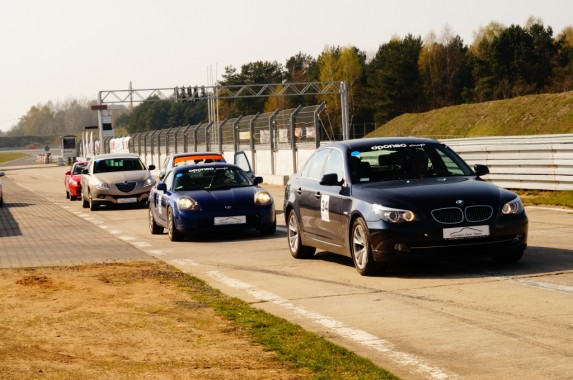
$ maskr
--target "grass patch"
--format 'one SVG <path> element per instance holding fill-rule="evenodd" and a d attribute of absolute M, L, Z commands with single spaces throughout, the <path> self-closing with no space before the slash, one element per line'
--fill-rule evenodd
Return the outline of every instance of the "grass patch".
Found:
<path fill-rule="evenodd" d="M 3 163 L 15 160 L 21 158 L 29 156 L 28 154 L 15 152 L 8 152 L 4 153 L 0 152 L 0 164 Z"/>
<path fill-rule="evenodd" d="M 519 195 L 524 205 L 529 206 L 535 205 L 554 206 L 573 208 L 573 191 L 550 191 L 528 190 L 512 190 Z"/>
<path fill-rule="evenodd" d="M 251 307 L 243 301 L 235 298 L 227 297 L 217 290 L 210 287 L 200 280 L 186 274 L 184 278 L 179 279 L 179 285 L 192 293 L 194 299 L 212 308 L 219 314 L 232 321 L 240 332 L 248 335 L 254 343 L 259 344 L 276 353 L 279 360 L 286 365 L 299 369 L 303 368 L 311 370 L 315 379 L 398 379 L 396 376 L 348 350 L 336 345 L 317 335 L 287 321 L 256 308 Z"/>
<path fill-rule="evenodd" d="M 453 137 L 506 136 L 540 134 L 550 134 L 573 133 L 573 90 L 565 93 L 529 95 L 503 100 L 452 106 L 421 113 L 400 115 L 372 132 L 367 136 L 407 136 L 430 137 L 441 139 Z"/>

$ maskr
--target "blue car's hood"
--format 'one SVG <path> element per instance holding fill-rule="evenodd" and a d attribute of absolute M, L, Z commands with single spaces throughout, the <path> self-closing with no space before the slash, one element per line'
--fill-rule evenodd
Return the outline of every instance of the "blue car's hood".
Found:
<path fill-rule="evenodd" d="M 463 201 L 465 205 L 491 205 L 496 210 L 502 202 L 507 202 L 515 197 L 513 193 L 486 182 L 469 177 L 440 177 L 428 179 L 392 181 L 353 186 L 352 191 L 353 196 L 372 203 L 377 203 L 389 207 L 409 209 L 413 208 L 420 209 L 450 207 L 456 207 L 456 201 Z"/>

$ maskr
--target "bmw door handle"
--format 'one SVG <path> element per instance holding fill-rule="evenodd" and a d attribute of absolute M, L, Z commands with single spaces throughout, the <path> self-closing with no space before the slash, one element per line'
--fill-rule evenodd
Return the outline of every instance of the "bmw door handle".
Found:
<path fill-rule="evenodd" d="M 302 188 L 299 187 L 299 188 L 294 191 L 299 195 L 302 193 Z"/>
<path fill-rule="evenodd" d="M 316 199 L 319 199 L 321 197 L 321 193 L 320 192 L 316 192 L 314 196 L 315 196 Z"/>

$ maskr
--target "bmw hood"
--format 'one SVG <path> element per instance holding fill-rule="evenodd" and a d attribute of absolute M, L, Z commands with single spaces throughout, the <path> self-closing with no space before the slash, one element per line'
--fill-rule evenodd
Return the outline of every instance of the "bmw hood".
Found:
<path fill-rule="evenodd" d="M 353 187 L 352 191 L 354 196 L 371 203 L 376 203 L 389 207 L 405 209 L 421 209 L 449 207 L 463 205 L 489 205 L 498 210 L 500 205 L 515 198 L 515 194 L 489 183 L 470 177 L 437 177 L 439 178 L 382 182 Z"/>

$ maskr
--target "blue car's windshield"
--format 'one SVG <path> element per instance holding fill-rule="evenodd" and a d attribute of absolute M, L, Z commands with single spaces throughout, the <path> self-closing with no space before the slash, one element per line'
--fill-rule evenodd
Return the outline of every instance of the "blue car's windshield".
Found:
<path fill-rule="evenodd" d="M 200 166 L 195 168 L 180 172 L 175 175 L 173 187 L 174 191 L 210 190 L 248 186 L 252 186 L 253 182 L 245 172 L 235 167 L 210 167 Z"/>
<path fill-rule="evenodd" d="M 390 180 L 411 179 L 444 176 L 463 176 L 472 174 L 470 167 L 458 156 L 446 146 L 442 144 L 392 144 L 381 146 L 369 147 L 351 152 L 348 163 L 352 183 L 370 183 Z"/>

